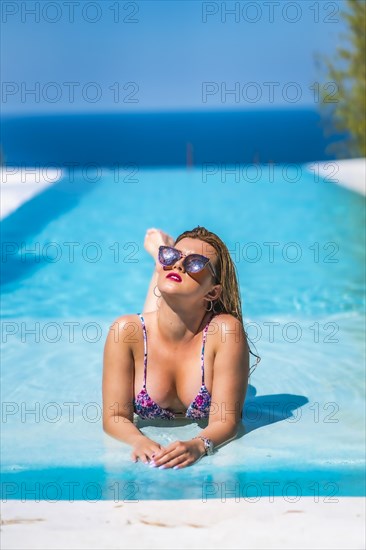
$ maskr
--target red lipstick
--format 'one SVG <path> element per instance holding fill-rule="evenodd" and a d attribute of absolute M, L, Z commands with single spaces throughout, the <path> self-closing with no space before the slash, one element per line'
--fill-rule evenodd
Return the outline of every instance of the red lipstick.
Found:
<path fill-rule="evenodd" d="M 166 278 L 171 278 L 177 282 L 182 282 L 182 278 L 181 277 L 178 273 L 174 272 L 172 272 L 168 274 Z"/>

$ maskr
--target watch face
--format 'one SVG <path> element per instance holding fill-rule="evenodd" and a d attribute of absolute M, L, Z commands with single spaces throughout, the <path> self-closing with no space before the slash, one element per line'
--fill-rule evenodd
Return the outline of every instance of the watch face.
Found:
<path fill-rule="evenodd" d="M 213 453 L 213 442 L 209 439 L 208 438 L 205 442 L 206 450 L 208 455 L 214 454 Z"/>

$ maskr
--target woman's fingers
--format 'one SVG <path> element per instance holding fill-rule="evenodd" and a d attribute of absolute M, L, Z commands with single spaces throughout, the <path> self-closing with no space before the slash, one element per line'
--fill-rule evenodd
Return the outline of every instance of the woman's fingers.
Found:
<path fill-rule="evenodd" d="M 150 465 L 151 467 L 164 468 L 176 468 L 176 469 L 188 466 L 203 458 L 199 456 L 199 452 L 196 445 L 191 442 L 181 441 L 176 441 L 167 446 L 163 453 L 159 453 L 151 460 Z"/>
<path fill-rule="evenodd" d="M 170 468 L 175 469 L 182 468 L 189 465 L 193 463 L 195 461 L 191 458 L 186 458 L 185 456 L 181 455 L 180 456 L 174 457 L 173 457 L 159 466 L 159 465 L 149 463 L 151 467 L 155 467 L 161 469 L 166 469 Z"/>
<path fill-rule="evenodd" d="M 137 460 L 141 460 L 139 461 L 146 463 L 144 464 L 148 464 L 151 459 L 149 455 L 146 453 L 142 453 L 138 454 L 136 453 L 132 453 L 131 458 L 131 459 L 133 462 L 137 462 Z"/>
<path fill-rule="evenodd" d="M 151 449 L 151 453 L 149 455 L 149 460 L 154 460 L 158 455 L 159 457 L 163 449 L 159 448 Z"/>
<path fill-rule="evenodd" d="M 175 465 L 179 461 L 187 459 L 187 452 L 183 451 L 176 447 L 175 449 L 168 451 L 163 455 L 154 458 L 151 465 L 156 467 L 167 466 Z"/>
<path fill-rule="evenodd" d="M 153 459 L 155 462 L 160 461 L 166 457 L 172 450 L 173 449 L 163 449 L 162 451 L 155 453 L 155 455 L 153 458 Z"/>
<path fill-rule="evenodd" d="M 159 446 L 158 448 L 154 448 L 149 450 L 149 452 L 145 451 L 144 453 L 139 453 L 135 450 L 131 455 L 131 459 L 134 463 L 135 462 L 139 459 L 144 462 L 146 463 L 151 460 L 158 455 L 156 454 L 160 452 L 162 450 Z"/>
<path fill-rule="evenodd" d="M 155 459 L 159 459 L 164 456 L 165 456 L 167 451 L 165 447 L 157 444 L 156 446 L 146 449 L 137 449 L 131 453 L 131 460 L 134 462 L 140 461 L 146 464 L 153 463 Z"/>
<path fill-rule="evenodd" d="M 184 461 L 180 463 L 174 466 L 173 465 L 173 469 L 181 469 L 185 467 L 190 466 L 192 463 L 188 461 Z"/>
<path fill-rule="evenodd" d="M 131 456 L 131 459 L 135 462 L 138 460 L 151 467 L 166 469 L 170 468 L 175 469 L 181 469 L 190 465 L 199 460 L 192 452 L 185 442 L 178 442 L 180 441 L 169 444 L 166 448 L 160 445 L 157 445 L 147 449 L 134 451 Z"/>

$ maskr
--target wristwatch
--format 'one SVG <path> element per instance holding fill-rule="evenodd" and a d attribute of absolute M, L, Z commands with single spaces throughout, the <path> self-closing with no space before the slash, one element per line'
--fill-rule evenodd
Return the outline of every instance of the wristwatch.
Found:
<path fill-rule="evenodd" d="M 205 449 L 205 454 L 208 455 L 212 455 L 214 452 L 214 446 L 212 440 L 209 439 L 202 436 L 197 436 L 192 439 L 197 439 L 197 438 L 201 439 L 204 443 Z"/>

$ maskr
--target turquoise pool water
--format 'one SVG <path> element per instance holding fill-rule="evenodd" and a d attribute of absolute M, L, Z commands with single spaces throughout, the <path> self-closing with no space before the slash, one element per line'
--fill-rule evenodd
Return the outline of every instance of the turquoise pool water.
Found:
<path fill-rule="evenodd" d="M 127 500 L 193 498 L 254 498 L 275 495 L 329 499 L 364 494 L 364 396 L 365 198 L 323 179 L 318 180 L 303 166 L 289 167 L 259 165 L 261 173 L 243 166 L 231 173 L 218 169 L 128 169 L 116 178 L 116 171 L 104 169 L 91 181 L 93 175 L 74 172 L 2 221 L 3 256 L 2 323 L 2 498 L 46 499 Z M 152 260 L 142 248 L 147 227 L 159 227 L 174 235 L 201 224 L 219 235 L 227 244 L 238 269 L 246 328 L 262 360 L 252 376 L 244 409 L 245 435 L 219 449 L 216 454 L 180 471 L 159 471 L 130 461 L 130 448 L 103 433 L 101 425 L 101 384 L 103 347 L 109 325 L 120 314 L 141 312 L 151 274 Z M 197 422 L 141 424 L 142 431 L 162 444 L 191 437 L 201 429 Z"/>

